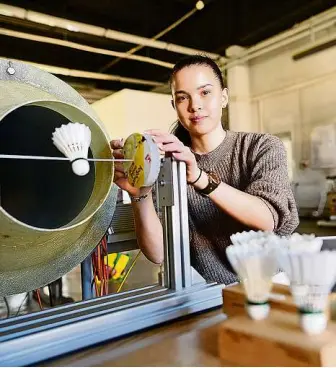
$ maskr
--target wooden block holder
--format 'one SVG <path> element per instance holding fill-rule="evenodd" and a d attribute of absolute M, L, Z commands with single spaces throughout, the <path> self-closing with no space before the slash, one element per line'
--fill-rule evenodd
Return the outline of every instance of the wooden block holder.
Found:
<path fill-rule="evenodd" d="M 327 328 L 322 334 L 310 336 L 304 333 L 299 326 L 299 316 L 290 296 L 288 287 L 276 284 L 272 292 L 280 293 L 281 289 L 286 297 L 283 301 L 279 298 L 270 302 L 271 310 L 269 317 L 261 321 L 256 321 L 249 318 L 244 309 L 245 298 L 241 286 L 237 285 L 223 290 L 224 301 L 223 306 L 224 310 L 228 315 L 228 320 L 222 323 L 219 328 L 219 354 L 224 365 L 261 366 L 336 366 L 336 323 L 329 320 Z"/>
<path fill-rule="evenodd" d="M 232 286 L 222 289 L 223 303 L 223 310 L 225 314 L 229 316 L 240 315 L 246 315 L 245 307 L 245 303 L 246 299 L 244 291 L 242 286 L 240 284 Z M 297 309 L 294 303 L 288 286 L 280 284 L 273 284 L 273 286 L 270 297 L 269 303 L 271 307 L 271 310 L 280 310 L 297 314 Z M 330 317 L 330 310 L 329 304 L 325 312 L 328 318 Z M 336 294 L 330 294 L 330 301 L 335 299 Z"/>

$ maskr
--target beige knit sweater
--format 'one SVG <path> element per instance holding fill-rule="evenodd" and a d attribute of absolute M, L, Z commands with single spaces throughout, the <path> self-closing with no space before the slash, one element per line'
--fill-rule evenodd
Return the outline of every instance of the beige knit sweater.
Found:
<path fill-rule="evenodd" d="M 226 137 L 220 145 L 210 153 L 202 155 L 195 154 L 198 165 L 201 169 L 214 171 L 221 179 L 225 183 L 233 187 L 262 199 L 266 204 L 272 213 L 275 225 L 275 232 L 280 235 L 289 235 L 295 230 L 299 223 L 295 201 L 291 190 L 287 172 L 287 163 L 285 149 L 280 139 L 268 134 L 227 132 Z M 191 254 L 192 265 L 206 280 L 229 284 L 238 280 L 232 270 L 226 256 L 225 249 L 230 243 L 230 235 L 249 229 L 218 208 L 210 199 L 197 193 L 192 186 L 188 186 L 188 198 Z"/>

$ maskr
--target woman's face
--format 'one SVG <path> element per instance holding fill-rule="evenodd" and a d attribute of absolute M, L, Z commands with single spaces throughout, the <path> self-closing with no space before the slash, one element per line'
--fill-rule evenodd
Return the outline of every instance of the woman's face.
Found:
<path fill-rule="evenodd" d="M 193 65 L 184 68 L 177 72 L 173 78 L 172 83 L 172 87 L 173 105 L 177 112 L 178 117 L 183 126 L 187 129 L 192 136 L 201 136 L 210 133 L 221 125 L 222 108 L 226 107 L 228 98 L 226 89 L 222 90 L 220 83 L 211 67 L 204 65 Z"/>

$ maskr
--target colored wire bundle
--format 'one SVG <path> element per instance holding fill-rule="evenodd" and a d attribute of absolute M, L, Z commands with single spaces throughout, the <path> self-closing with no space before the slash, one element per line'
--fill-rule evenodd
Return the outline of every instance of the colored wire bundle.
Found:
<path fill-rule="evenodd" d="M 96 296 L 108 295 L 108 290 L 109 272 L 108 267 L 105 263 L 105 255 L 108 259 L 107 240 L 107 236 L 105 235 L 92 254 L 93 276 L 93 283 L 95 290 Z"/>

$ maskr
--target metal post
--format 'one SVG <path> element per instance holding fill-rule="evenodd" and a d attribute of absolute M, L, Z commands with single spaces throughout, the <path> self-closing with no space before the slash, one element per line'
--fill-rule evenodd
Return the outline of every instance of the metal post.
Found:
<path fill-rule="evenodd" d="M 182 256 L 181 252 L 182 246 L 182 240 L 180 222 L 181 224 L 181 217 L 179 197 L 178 167 L 177 167 L 178 163 L 174 160 L 172 160 L 173 195 L 176 200 L 174 203 L 174 205 L 168 208 L 169 232 L 170 236 L 169 243 L 169 251 L 170 273 L 171 288 L 177 290 L 181 290 L 183 286 L 182 263 Z"/>
<path fill-rule="evenodd" d="M 188 211 L 187 189 L 186 174 L 186 166 L 184 162 L 179 162 L 177 167 L 178 171 L 178 184 L 177 186 L 179 190 L 180 229 L 181 241 L 181 255 L 182 273 L 183 287 L 190 287 L 192 284 L 191 270 L 190 259 L 190 247 L 189 234 Z"/>
<path fill-rule="evenodd" d="M 92 262 L 91 255 L 89 255 L 81 264 L 81 276 L 82 296 L 82 300 L 86 300 L 91 299 L 95 297 L 95 293 L 94 292 L 91 284 L 92 280 Z"/>
<path fill-rule="evenodd" d="M 165 271 L 165 280 L 168 287 L 174 290 L 181 290 L 183 286 L 182 281 L 181 244 L 180 219 L 179 194 L 178 179 L 177 162 L 170 157 L 166 157 L 163 161 L 159 177 L 159 183 L 160 187 L 159 194 L 160 204 L 163 210 L 162 217 L 163 222 L 164 238 L 165 259 L 164 263 Z"/>

